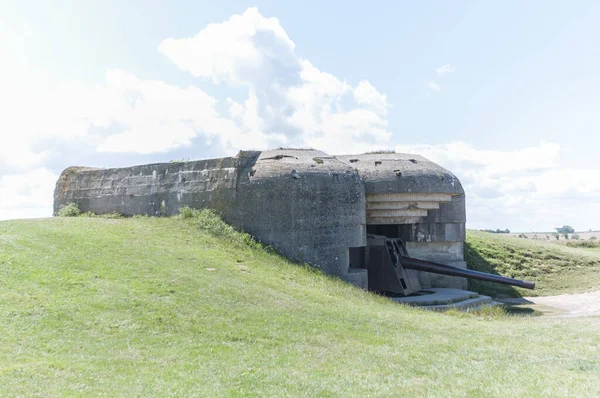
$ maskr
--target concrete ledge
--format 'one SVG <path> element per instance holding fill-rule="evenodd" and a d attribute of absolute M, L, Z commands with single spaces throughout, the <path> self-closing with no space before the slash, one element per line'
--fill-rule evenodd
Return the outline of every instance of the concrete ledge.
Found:
<path fill-rule="evenodd" d="M 433 288 L 421 291 L 419 295 L 403 297 L 396 297 L 390 298 L 396 302 L 429 310 L 442 311 L 450 309 L 466 310 L 483 307 L 491 305 L 496 305 L 489 296 L 480 295 L 474 292 L 459 289 L 441 288 Z"/>
<path fill-rule="evenodd" d="M 493 302 L 489 296 L 479 296 L 479 297 L 466 300 L 446 305 L 442 305 L 430 306 L 424 308 L 435 311 L 445 311 L 451 309 L 455 309 L 463 311 L 466 311 L 478 309 L 485 307 L 498 305 L 498 303 Z"/>
<path fill-rule="evenodd" d="M 422 290 L 420 295 L 400 297 L 393 297 L 392 300 L 400 303 L 417 306 L 445 305 L 478 297 L 478 293 L 459 289 L 445 288 L 432 288 L 428 289 Z"/>

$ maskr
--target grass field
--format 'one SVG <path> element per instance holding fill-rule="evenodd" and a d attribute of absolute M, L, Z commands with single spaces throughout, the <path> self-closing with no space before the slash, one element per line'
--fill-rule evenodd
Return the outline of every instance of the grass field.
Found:
<path fill-rule="evenodd" d="M 197 219 L 163 218 L 101 219 L 97 218 L 63 218 L 0 222 L 0 395 L 5 396 L 365 396 L 381 397 L 398 396 L 600 396 L 600 331 L 598 318 L 560 319 L 507 317 L 494 310 L 477 315 L 456 313 L 442 314 L 407 308 L 325 276 L 312 269 L 287 262 L 225 227 L 215 217 L 205 215 L 201 222 Z"/>
<path fill-rule="evenodd" d="M 594 254 L 600 256 L 600 248 L 582 248 L 583 251 Z"/>
<path fill-rule="evenodd" d="M 509 235 L 503 235 L 469 230 L 466 237 L 465 258 L 470 268 L 486 272 L 497 273 L 514 278 L 531 280 L 536 282 L 536 289 L 532 291 L 500 285 L 477 281 L 469 281 L 470 288 L 479 292 L 494 296 L 547 295 L 582 292 L 600 288 L 600 249 L 573 248 L 554 243 L 514 237 Z"/>

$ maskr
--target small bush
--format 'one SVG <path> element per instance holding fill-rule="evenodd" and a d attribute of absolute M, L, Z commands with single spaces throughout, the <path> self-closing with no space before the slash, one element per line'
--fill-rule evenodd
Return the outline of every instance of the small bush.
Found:
<path fill-rule="evenodd" d="M 600 247 L 600 242 L 590 241 L 580 240 L 582 241 L 571 241 L 566 243 L 567 247 L 580 248 L 596 248 Z"/>
<path fill-rule="evenodd" d="M 262 244 L 257 241 L 248 233 L 238 231 L 228 224 L 224 222 L 218 214 L 212 210 L 208 209 L 197 210 L 186 206 L 179 209 L 179 217 L 184 219 L 193 220 L 197 222 L 200 229 L 204 230 L 214 235 L 227 240 L 232 243 L 247 246 L 253 249 L 261 249 L 270 252 L 276 252 L 273 248 Z"/>
<path fill-rule="evenodd" d="M 81 212 L 76 203 L 71 202 L 65 205 L 61 206 L 57 214 L 60 217 L 75 217 L 80 216 Z"/>
<path fill-rule="evenodd" d="M 570 237 L 574 240 L 578 240 L 580 239 L 580 235 L 576 234 L 574 234 Z"/>
<path fill-rule="evenodd" d="M 314 161 L 318 164 L 323 164 L 324 162 L 321 158 L 317 157 L 316 157 L 312 159 L 314 160 L 312 161 Z"/>
<path fill-rule="evenodd" d="M 190 208 L 189 206 L 185 206 L 185 207 L 179 209 L 179 215 L 180 217 L 185 219 L 198 218 L 200 215 L 201 211 L 197 209 Z"/>
<path fill-rule="evenodd" d="M 597 240 L 597 237 L 595 236 L 593 236 L 588 239 L 591 241 Z"/>

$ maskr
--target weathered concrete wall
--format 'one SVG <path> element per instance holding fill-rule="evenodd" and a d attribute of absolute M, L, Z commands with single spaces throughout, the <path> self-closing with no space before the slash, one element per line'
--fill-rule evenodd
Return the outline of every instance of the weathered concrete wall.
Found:
<path fill-rule="evenodd" d="M 242 178 L 238 185 L 236 210 L 228 213 L 227 219 L 263 241 L 276 247 L 288 257 L 322 267 L 329 273 L 348 280 L 349 254 L 348 248 L 366 245 L 365 220 L 365 194 L 359 175 L 350 167 L 320 151 L 304 150 L 276 150 L 262 152 L 246 177 Z"/>
<path fill-rule="evenodd" d="M 350 271 L 348 248 L 366 245 L 365 220 L 365 196 L 362 182 L 354 169 L 322 152 L 305 150 L 276 150 L 263 152 L 241 152 L 237 157 L 178 163 L 156 164 L 114 169 L 69 168 L 62 173 L 56 185 L 54 209 L 55 214 L 64 203 L 75 202 L 82 211 L 92 211 L 99 214 L 117 212 L 126 215 L 144 214 L 153 215 L 175 215 L 181 207 L 211 208 L 221 213 L 227 222 L 246 231 L 264 243 L 274 246 L 286 257 L 322 268 L 326 272 L 363 287 L 367 285 L 366 272 Z"/>
<path fill-rule="evenodd" d="M 139 214 L 156 216 L 177 214 L 179 208 L 186 205 L 197 208 L 209 205 L 216 210 L 223 211 L 229 208 L 235 201 L 235 188 L 238 176 L 237 170 L 246 158 L 223 158 L 180 163 L 151 164 L 126 168 L 100 169 L 78 168 L 74 167 L 66 169 L 60 176 L 56 186 L 54 198 L 54 210 L 55 214 L 61 206 L 70 202 L 75 202 L 83 212 L 90 211 L 100 214 L 115 212 L 129 216 Z"/>
<path fill-rule="evenodd" d="M 461 268 L 466 268 L 463 249 L 466 236 L 465 224 L 466 220 L 465 203 L 465 193 L 453 196 L 451 203 L 441 203 L 439 210 L 431 210 L 424 221 L 418 224 L 413 224 L 410 239 L 407 239 L 407 248 L 411 256 L 441 263 Z M 421 272 L 419 276 L 422 286 L 427 287 L 448 287 L 466 289 L 468 281 L 464 278 L 460 278 Z"/>
<path fill-rule="evenodd" d="M 391 215 L 386 217 L 370 217 L 367 209 L 367 224 L 377 224 L 377 220 L 388 225 L 374 225 L 376 233 L 402 238 L 406 242 L 409 254 L 414 257 L 437 262 L 466 269 L 463 252 L 466 216 L 464 191 L 459 181 L 451 172 L 419 155 L 394 153 L 375 153 L 369 154 L 340 156 L 339 159 L 356 168 L 364 182 L 367 201 L 371 208 L 385 208 L 380 213 Z M 419 278 L 423 287 L 443 287 L 466 288 L 467 283 L 466 279 L 422 272 L 418 272 Z M 369 197 L 373 201 L 386 200 L 386 202 L 369 202 Z"/>
<path fill-rule="evenodd" d="M 288 258 L 309 263 L 359 286 L 368 286 L 366 270 L 358 267 L 349 270 L 349 248 L 366 246 L 366 225 L 380 234 L 405 239 L 410 256 L 466 268 L 462 251 L 465 238 L 465 196 L 459 181 L 453 174 L 421 156 L 391 153 L 354 155 L 333 157 L 319 151 L 286 149 L 261 152 L 254 151 L 240 152 L 236 157 L 177 163 L 157 164 L 111 169 L 69 168 L 62 173 L 56 185 L 54 208 L 55 213 L 64 204 L 75 201 L 81 210 L 102 213 L 117 212 L 126 215 L 146 214 L 156 216 L 177 214 L 181 207 L 211 208 L 221 213 L 227 222 L 251 234 L 259 240 L 275 247 Z M 425 273 L 418 273 L 424 287 L 465 287 L 465 279 Z"/>

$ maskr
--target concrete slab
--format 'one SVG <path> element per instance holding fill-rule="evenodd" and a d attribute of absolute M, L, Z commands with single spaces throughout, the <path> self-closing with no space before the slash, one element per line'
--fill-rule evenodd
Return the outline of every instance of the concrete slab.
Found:
<path fill-rule="evenodd" d="M 455 309 L 465 311 L 482 308 L 489 306 L 499 305 L 501 304 L 492 301 L 491 297 L 487 296 L 478 296 L 478 297 L 449 304 L 443 305 L 428 306 L 423 307 L 429 310 L 440 311 L 445 311 L 451 309 Z"/>
<path fill-rule="evenodd" d="M 477 293 L 460 289 L 444 288 L 432 288 L 430 289 L 423 290 L 418 294 L 413 296 L 393 297 L 391 299 L 396 302 L 414 306 L 429 306 L 446 305 L 480 297 Z"/>

